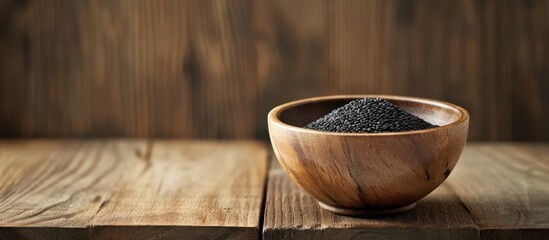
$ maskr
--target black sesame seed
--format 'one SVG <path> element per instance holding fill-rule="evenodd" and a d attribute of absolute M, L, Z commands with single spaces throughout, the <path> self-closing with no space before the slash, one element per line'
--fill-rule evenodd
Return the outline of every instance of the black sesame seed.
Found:
<path fill-rule="evenodd" d="M 329 132 L 377 133 L 384 132 L 394 132 L 418 130 L 432 128 L 437 126 L 427 122 L 422 119 L 407 112 L 387 101 L 379 98 L 367 98 L 350 101 L 351 102 L 335 110 L 323 117 L 308 124 L 305 128 Z"/>

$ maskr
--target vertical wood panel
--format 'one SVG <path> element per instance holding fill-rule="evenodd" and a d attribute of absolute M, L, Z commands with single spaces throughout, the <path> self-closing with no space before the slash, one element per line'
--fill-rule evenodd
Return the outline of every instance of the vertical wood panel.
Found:
<path fill-rule="evenodd" d="M 165 137 L 188 136 L 192 133 L 191 108 L 191 98 L 190 79 L 185 74 L 183 67 L 189 44 L 188 29 L 188 18 L 184 13 L 187 7 L 186 1 L 139 1 L 127 0 L 121 8 L 128 8 L 128 22 L 130 34 L 128 41 L 113 42 L 110 46 L 119 48 L 122 52 L 124 58 L 108 58 L 102 59 L 104 64 L 127 65 L 122 68 L 118 76 L 121 83 L 113 93 L 113 97 L 119 96 L 119 108 L 102 116 L 101 123 L 108 123 L 109 115 L 118 113 L 122 119 L 115 122 L 118 129 L 125 129 L 125 122 L 131 122 L 133 126 L 130 136 L 156 136 Z M 124 26 L 116 26 L 115 31 L 124 31 Z M 103 85 L 105 91 L 109 91 L 109 83 Z M 101 96 L 101 91 L 97 91 L 97 97 Z M 129 111 L 123 112 L 127 107 Z M 131 93 L 126 95 L 125 91 Z"/>
<path fill-rule="evenodd" d="M 545 73 L 548 65 L 547 44 L 547 17 L 549 10 L 545 1 L 452 1 L 438 2 L 418 0 L 414 1 L 329 1 L 327 36 L 330 66 L 329 84 L 323 84 L 329 94 L 369 93 L 400 94 L 436 98 L 459 104 L 467 108 L 472 115 L 470 139 L 507 140 L 547 140 L 549 129 L 541 124 L 543 118 L 542 107 L 549 103 L 543 92 L 549 90 L 546 83 L 549 79 Z M 537 44 L 531 44 L 537 39 Z"/>
<path fill-rule="evenodd" d="M 254 20 L 255 46 L 257 50 L 257 73 L 259 110 L 255 120 L 260 123 L 257 130 L 257 136 L 267 138 L 266 116 L 269 110 L 282 103 L 300 98 L 323 95 L 323 87 L 329 77 L 327 42 L 327 7 L 328 1 L 308 0 L 297 1 L 285 0 L 260 0 L 255 2 L 254 9 Z"/>
<path fill-rule="evenodd" d="M 190 107 L 188 82 L 182 68 L 187 40 L 186 25 L 186 15 L 180 12 L 185 9 L 184 1 L 157 1 L 153 4 L 147 1 L 77 1 L 57 0 L 53 1 L 29 1 L 10 17 L 9 21 L 21 23 L 12 25 L 7 36 L 18 36 L 23 44 L 2 46 L 2 51 L 9 51 L 4 58 L 7 63 L 2 67 L 22 69 L 17 76 L 9 76 L 0 80 L 5 84 L 17 83 L 20 87 L 7 87 L 3 90 L 3 106 L 22 109 L 11 118 L 9 109 L 3 108 L 2 114 L 3 120 L 2 130 L 10 131 L 11 125 L 19 124 L 22 130 L 12 134 L 16 136 L 89 136 L 93 137 L 110 136 L 189 136 L 192 126 L 181 122 L 190 122 L 189 111 Z M 21 60 L 15 63 L 8 62 L 13 57 Z"/>
<path fill-rule="evenodd" d="M 192 83 L 193 129 L 193 136 L 198 137 L 238 138 L 247 137 L 254 137 L 255 131 L 256 97 L 257 99 L 255 68 L 256 60 L 253 44 L 251 6 L 252 0 L 244 1 L 191 1 L 188 13 L 190 25 L 189 37 L 192 39 L 190 52 L 186 67 Z"/>
<path fill-rule="evenodd" d="M 28 125 L 28 119 L 24 118 L 25 110 L 29 106 L 28 99 L 22 98 L 18 99 L 17 104 L 10 104 L 10 100 L 18 94 L 28 91 L 29 87 L 24 80 L 27 73 L 26 65 L 29 40 L 25 33 L 17 30 L 23 27 L 23 22 L 19 16 L 25 8 L 16 2 L 0 1 L 0 134 L 3 136 L 17 136 L 26 131 L 24 127 Z"/>
<path fill-rule="evenodd" d="M 482 83 L 477 75 L 479 71 L 478 53 L 480 49 L 478 35 L 478 18 L 472 2 L 462 1 L 438 2 L 424 1 L 334 1 L 333 12 L 334 24 L 330 34 L 331 50 L 336 54 L 330 59 L 335 70 L 332 81 L 337 83 L 329 91 L 335 93 L 377 93 L 410 95 L 442 99 L 466 106 L 473 116 L 471 127 L 471 138 L 479 138 L 481 134 L 477 107 L 479 93 L 478 84 Z"/>
<path fill-rule="evenodd" d="M 232 138 L 267 137 L 265 114 L 274 106 L 295 99 L 328 94 L 375 93 L 420 96 L 446 100 L 466 107 L 471 113 L 471 140 L 549 140 L 549 127 L 546 123 L 549 113 L 549 80 L 549 2 L 542 0 L 521 1 L 471 0 L 458 1 L 400 0 L 291 1 L 285 0 L 233 1 L 163 0 L 159 1 L 131 0 L 35 1 L 1 0 L 0 8 L 0 137 L 174 137 Z"/>

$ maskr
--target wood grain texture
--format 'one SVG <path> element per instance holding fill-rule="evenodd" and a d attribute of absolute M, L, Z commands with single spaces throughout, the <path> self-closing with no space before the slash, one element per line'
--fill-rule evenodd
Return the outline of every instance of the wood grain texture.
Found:
<path fill-rule="evenodd" d="M 259 235 L 259 226 L 267 164 L 267 151 L 263 144 L 252 142 L 218 142 L 116 140 L 110 141 L 4 141 L 0 143 L 0 239 L 50 239 L 53 235 L 57 239 L 115 239 L 257 239 Z"/>
<path fill-rule="evenodd" d="M 76 1 L 0 0 L 0 137 L 138 137 L 267 138 L 266 113 L 281 103 L 305 97 L 336 94 L 381 94 L 408 95 L 440 99 L 465 107 L 471 114 L 471 140 L 549 140 L 549 125 L 545 124 L 549 112 L 549 60 L 549 2 L 542 0 L 519 1 L 475 0 L 434 2 L 427 0 L 350 0 L 292 1 L 284 0 L 232 1 L 168 0 L 153 1 L 139 0 L 88 0 Z"/>
<path fill-rule="evenodd" d="M 57 0 L 48 2 L 32 1 L 3 1 L 0 44 L 0 67 L 2 71 L 0 82 L 1 109 L 0 136 L 113 137 L 253 137 L 254 125 L 255 94 L 253 78 L 253 48 L 249 48 L 250 35 L 248 15 L 249 1 L 228 2 L 220 1 L 139 1 L 128 0 L 78 1 Z"/>
<path fill-rule="evenodd" d="M 263 0 L 264 5 L 269 7 L 263 17 L 266 24 L 262 31 L 260 43 L 269 43 L 270 48 L 258 62 L 262 67 L 259 72 L 269 71 L 258 77 L 265 89 L 277 92 L 264 97 L 267 110 L 287 101 L 313 96 L 340 94 L 385 94 L 418 96 L 443 100 L 465 107 L 471 114 L 470 140 L 549 140 L 549 128 L 543 120 L 548 111 L 549 96 L 543 93 L 549 91 L 549 2 L 541 0 L 537 1 L 467 1 L 389 0 L 302 1 L 298 4 L 288 3 L 283 0 Z M 294 73 L 280 63 L 299 66 L 304 71 Z M 283 54 L 293 49 L 292 54 Z"/>
<path fill-rule="evenodd" d="M 274 159 L 271 167 L 267 191 L 263 234 L 265 239 L 444 239 L 549 239 L 549 188 L 549 144 L 479 144 L 467 145 L 461 160 L 446 182 L 425 198 L 419 201 L 416 209 L 402 215 L 375 219 L 365 219 L 340 216 L 321 210 L 316 201 L 291 182 Z"/>

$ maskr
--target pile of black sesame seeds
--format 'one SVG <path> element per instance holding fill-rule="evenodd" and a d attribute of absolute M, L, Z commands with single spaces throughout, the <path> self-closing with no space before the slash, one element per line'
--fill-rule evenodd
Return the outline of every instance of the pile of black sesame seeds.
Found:
<path fill-rule="evenodd" d="M 335 110 L 321 118 L 309 123 L 305 128 L 329 132 L 366 133 L 399 132 L 426 129 L 436 127 L 436 125 L 431 124 L 405 111 L 383 99 L 377 98 L 367 98 L 350 101 L 351 102 Z"/>

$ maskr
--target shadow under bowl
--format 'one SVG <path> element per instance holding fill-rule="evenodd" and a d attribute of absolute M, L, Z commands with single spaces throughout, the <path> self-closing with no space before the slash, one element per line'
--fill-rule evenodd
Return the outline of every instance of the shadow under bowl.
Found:
<path fill-rule="evenodd" d="M 409 97 L 381 95 L 340 95 L 305 99 L 287 103 L 274 108 L 268 115 L 269 134 L 274 151 L 281 166 L 292 181 L 318 200 L 322 208 L 337 214 L 359 216 L 389 215 L 404 212 L 412 209 L 417 201 L 430 193 L 446 179 L 458 161 L 466 141 L 468 132 L 469 116 L 466 110 L 458 106 L 437 100 Z M 414 131 L 383 133 L 341 133 L 317 131 L 302 127 L 351 101 L 366 97 L 376 97 L 385 99 L 398 107 L 439 127 Z"/>

